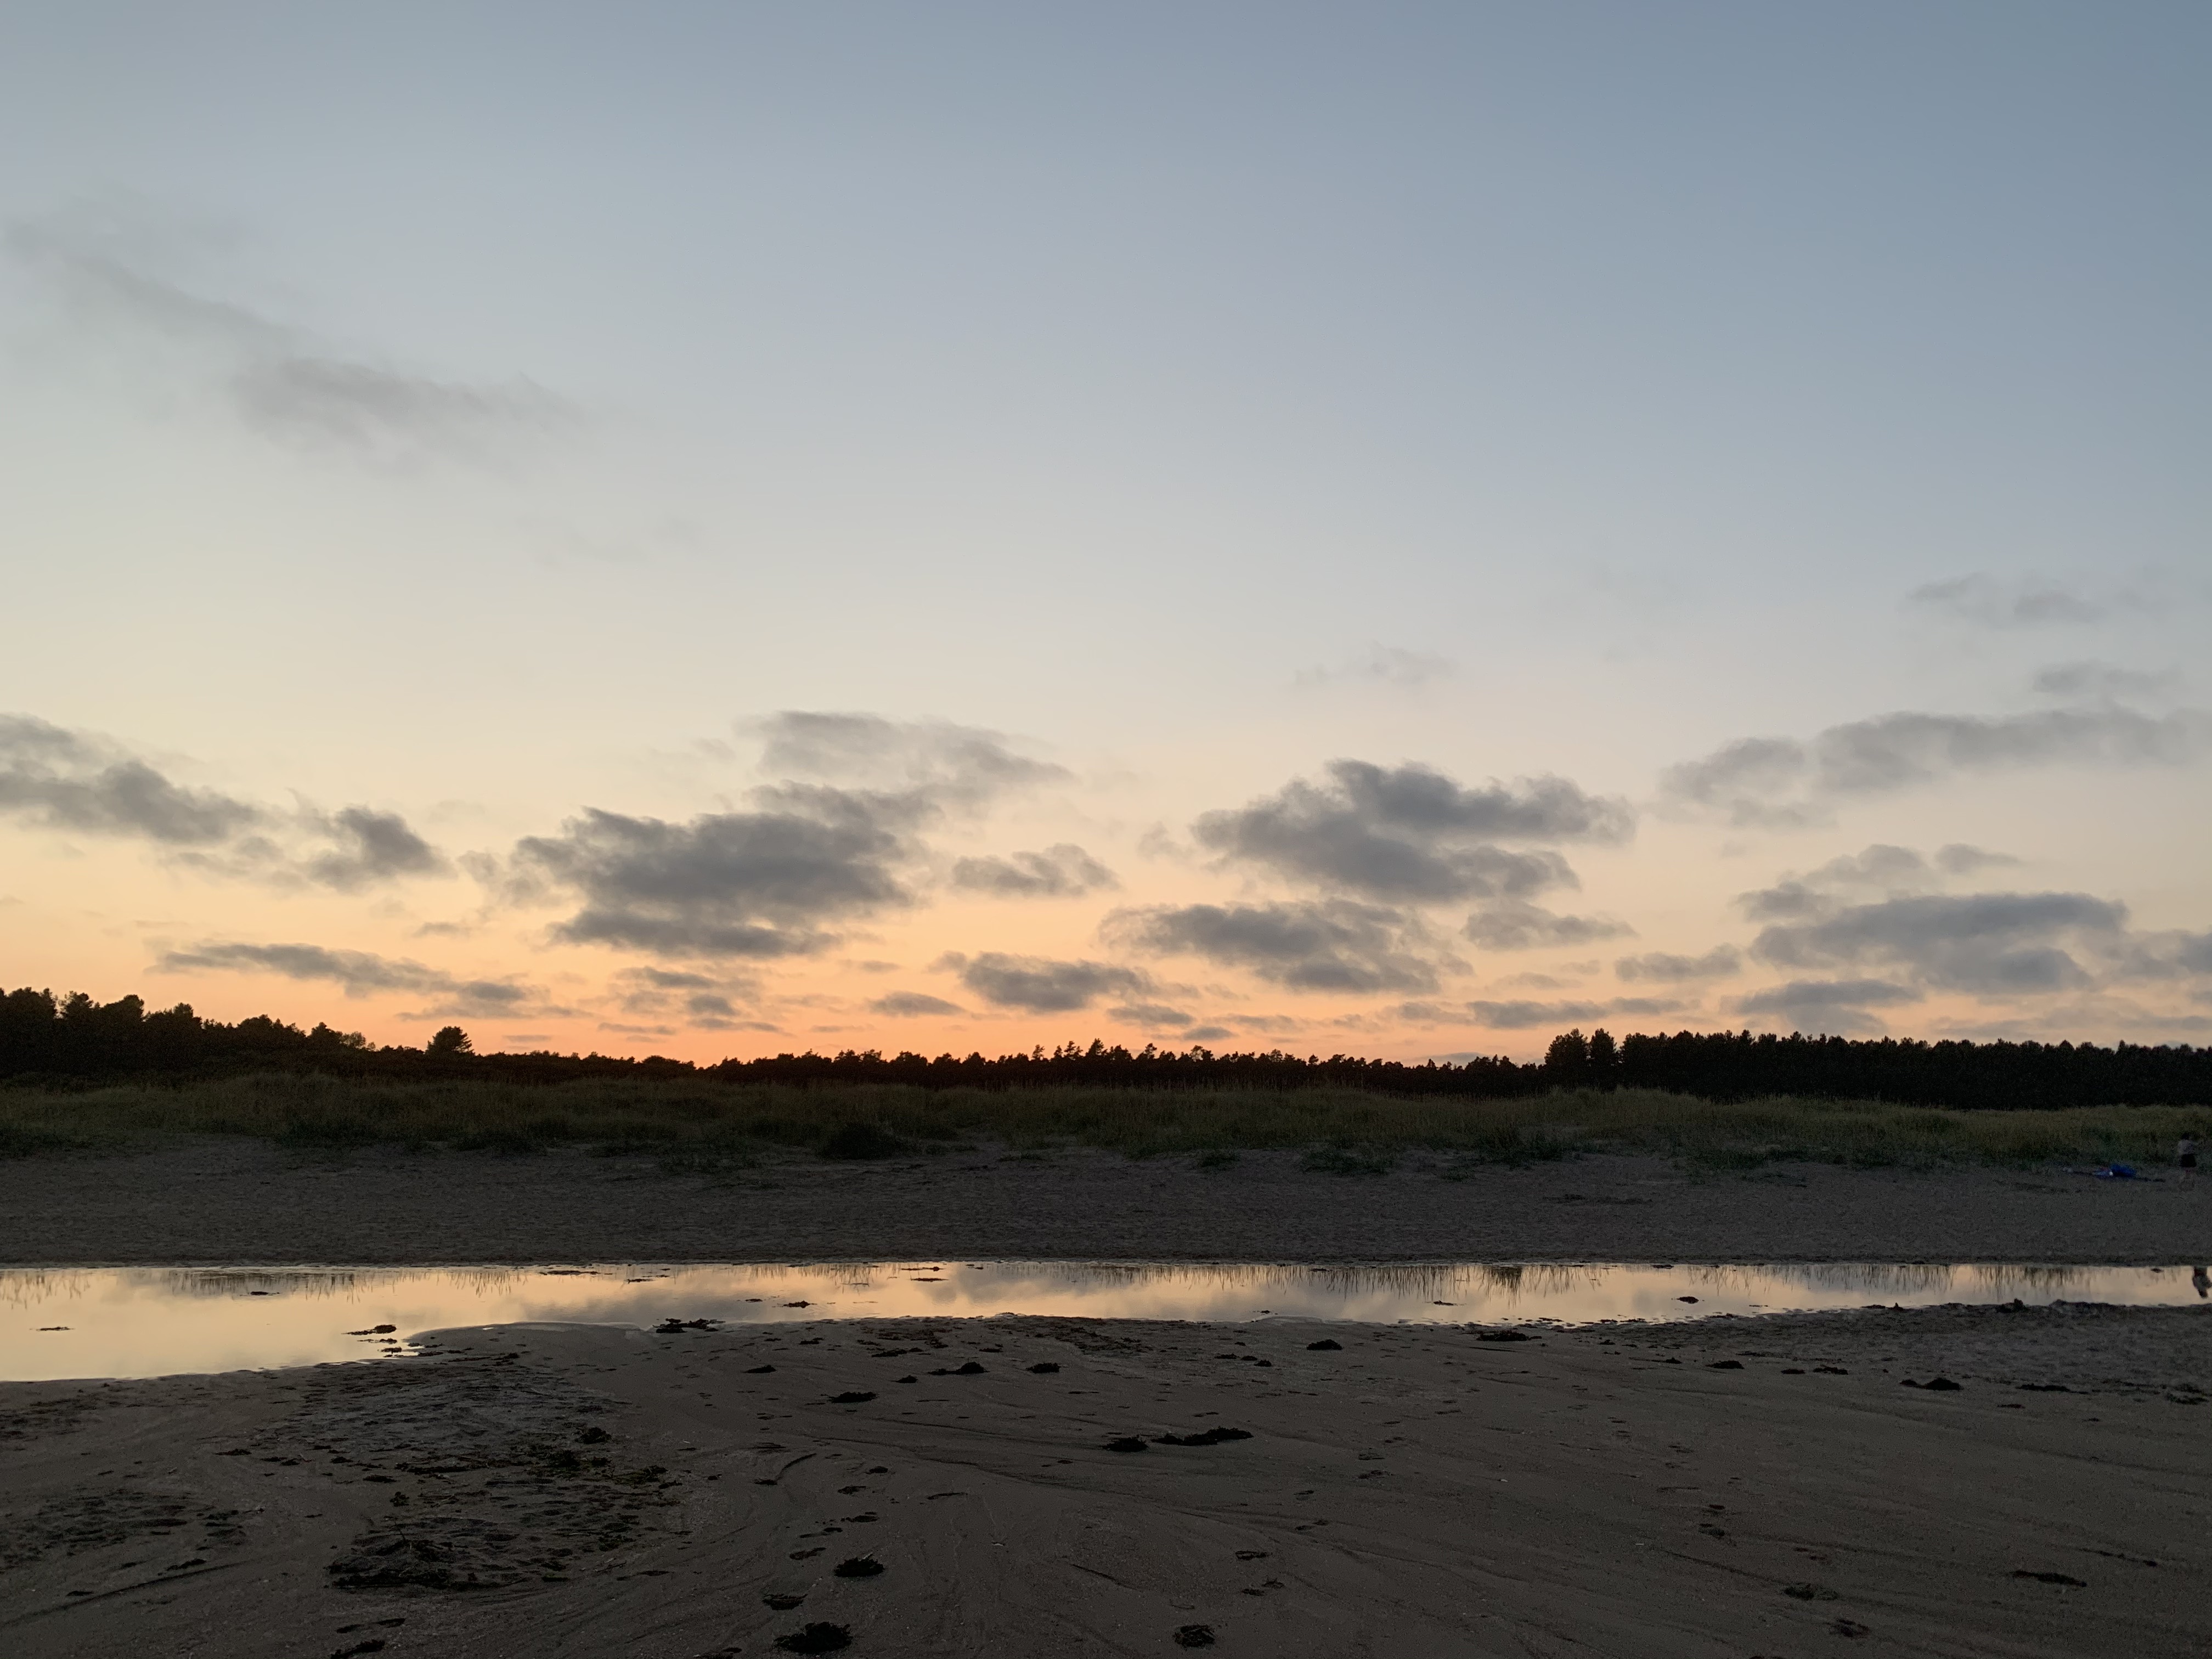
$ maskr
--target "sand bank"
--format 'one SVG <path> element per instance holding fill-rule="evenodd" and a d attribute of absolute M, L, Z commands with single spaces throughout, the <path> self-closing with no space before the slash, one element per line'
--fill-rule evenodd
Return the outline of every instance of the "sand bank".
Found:
<path fill-rule="evenodd" d="M 1700 1176 L 1653 1160 L 1597 1157 L 1522 1168 L 1479 1167 L 1455 1178 L 1413 1160 L 1387 1176 L 1350 1176 L 1304 1170 L 1291 1154 L 1248 1154 L 1224 1170 L 1087 1152 L 1030 1158 L 981 1154 L 843 1165 L 803 1158 L 710 1177 L 668 1174 L 652 1162 L 565 1152 L 532 1157 L 380 1151 L 307 1158 L 257 1142 L 209 1139 L 132 1157 L 19 1159 L 0 1164 L 0 1261 L 7 1264 L 913 1260 L 936 1255 L 1170 1261 L 1943 1261 L 2172 1263 L 2203 1260 L 2212 1246 L 2212 1188 L 1983 1168 L 1917 1172 L 1798 1166 Z"/>
<path fill-rule="evenodd" d="M 236 1659 L 375 1653 L 454 1659 L 679 1659 L 775 1653 L 812 1624 L 842 1628 L 855 1656 L 1156 1655 L 1206 1640 L 1224 1656 L 1443 1656 L 2183 1655 L 2212 1642 L 2203 1498 L 2212 1468 L 2202 1395 L 2212 1313 L 2066 1308 L 1905 1311 L 1592 1329 L 1496 1342 L 1477 1329 L 1023 1320 L 854 1322 L 664 1334 L 544 1325 L 442 1334 L 422 1359 L 128 1383 L 0 1388 L 0 1644 L 27 1659 L 147 1652 Z M 1943 1374 L 1958 1391 L 1905 1388 Z"/>

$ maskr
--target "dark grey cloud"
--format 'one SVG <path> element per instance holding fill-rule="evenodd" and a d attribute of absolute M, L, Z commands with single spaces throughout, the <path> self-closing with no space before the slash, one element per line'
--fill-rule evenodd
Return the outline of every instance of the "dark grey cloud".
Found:
<path fill-rule="evenodd" d="M 1902 969 L 1917 982 L 1931 988 L 1987 994 L 2027 994 L 2079 988 L 2091 981 L 2073 951 L 2111 952 L 2124 946 L 2127 919 L 2124 906 L 2079 893 L 2043 892 L 1900 897 L 1838 907 L 1812 920 L 1776 923 L 1761 931 L 1751 950 L 1759 960 L 1787 969 L 1829 969 L 1872 964 Z"/>
<path fill-rule="evenodd" d="M 308 880 L 338 890 L 349 891 L 403 877 L 444 873 L 450 866 L 446 860 L 398 814 L 377 811 L 363 805 L 346 808 L 322 820 L 324 830 L 336 845 L 306 859 L 300 868 Z"/>
<path fill-rule="evenodd" d="M 1085 960 L 1066 961 L 986 951 L 972 957 L 954 954 L 943 958 L 943 965 L 953 969 L 968 988 L 990 1005 L 1040 1013 L 1071 1012 L 1088 1007 L 1103 995 L 1141 994 L 1152 988 L 1149 978 L 1141 972 L 1118 965 Z"/>
<path fill-rule="evenodd" d="M 154 971 L 166 973 L 230 971 L 267 973 L 300 981 L 325 981 L 335 983 L 349 999 L 389 992 L 410 992 L 434 998 L 434 1013 L 507 1016 L 528 1007 L 544 1012 L 539 989 L 509 979 L 466 979 L 410 959 L 384 957 L 372 953 L 301 944 L 257 945 L 240 942 L 212 942 L 162 953 L 154 965 Z"/>
<path fill-rule="evenodd" d="M 0 809 L 54 828 L 99 835 L 141 838 L 172 847 L 208 847 L 222 842 L 268 819 L 264 808 L 216 792 L 181 787 L 149 764 L 104 738 L 62 728 L 28 715 L 0 715 Z"/>
<path fill-rule="evenodd" d="M 1413 763 L 1390 768 L 1343 759 L 1328 765 L 1326 783 L 1297 780 L 1242 808 L 1206 812 L 1192 825 L 1194 840 L 1224 860 L 1259 867 L 1290 879 L 1370 899 L 1420 903 L 1471 899 L 1519 899 L 1577 883 L 1566 860 L 1548 848 L 1514 852 L 1495 842 L 1620 842 L 1633 829 L 1626 803 L 1589 795 L 1566 780 L 1549 776 L 1468 789 L 1430 768 Z"/>
<path fill-rule="evenodd" d="M 2109 615 L 2110 605 L 2088 598 L 2065 584 L 2019 579 L 2001 579 L 1982 573 L 1973 573 L 1917 587 L 1908 596 L 1908 604 L 1916 609 L 1986 628 L 2013 629 L 2093 623 Z"/>
<path fill-rule="evenodd" d="M 647 965 L 627 968 L 615 976 L 613 985 L 623 1012 L 664 1022 L 675 1021 L 694 1030 L 761 1029 L 756 1021 L 743 1017 L 740 1005 L 750 1002 L 758 993 L 757 981 L 744 973 L 708 975 Z"/>
<path fill-rule="evenodd" d="M 1437 984 L 1440 964 L 1413 919 L 1395 908 L 1341 900 L 1251 904 L 1168 906 L 1118 911 L 1106 919 L 1106 933 L 1135 949 L 1158 955 L 1194 955 L 1221 964 L 1243 968 L 1273 982 L 1296 989 L 1358 992 L 1431 990 Z"/>
<path fill-rule="evenodd" d="M 914 992 L 896 992 L 872 1000 L 866 1005 L 869 1012 L 890 1018 L 904 1018 L 965 1013 L 965 1010 L 958 1005 L 929 994 Z"/>
<path fill-rule="evenodd" d="M 1615 974 L 1625 981 L 1680 984 L 1729 977 L 1741 971 L 1741 955 L 1735 946 L 1723 945 L 1698 956 L 1652 952 L 1616 959 Z"/>
<path fill-rule="evenodd" d="M 167 237 L 141 207 L 112 202 L 16 222 L 3 240 L 12 260 L 41 283 L 80 337 L 111 352 L 125 353 L 147 370 L 198 383 L 261 434 L 288 443 L 384 457 L 479 453 L 494 441 L 570 424 L 574 412 L 564 401 L 526 379 L 472 384 L 405 374 L 319 349 L 303 332 L 234 303 L 193 293 L 161 272 Z"/>
<path fill-rule="evenodd" d="M 580 895 L 582 907 L 555 929 L 561 939 L 631 947 L 665 956 L 768 959 L 812 952 L 832 942 L 825 926 L 908 902 L 896 868 L 910 856 L 911 802 L 814 787 L 760 792 L 770 810 L 705 815 L 680 824 L 592 809 L 567 823 L 560 835 L 519 842 L 510 866 L 514 884 L 526 890 L 534 884 Z"/>
<path fill-rule="evenodd" d="M 627 970 L 623 977 L 645 987 L 661 991 L 708 990 L 715 988 L 721 981 L 709 976 L 689 971 L 665 969 L 648 965 Z"/>
<path fill-rule="evenodd" d="M 1467 938 L 1482 950 L 1514 951 L 1582 945 L 1633 934 L 1634 928 L 1610 918 L 1559 915 L 1526 902 L 1504 901 L 1486 906 L 1469 915 L 1463 931 Z"/>
<path fill-rule="evenodd" d="M 834 927 L 913 902 L 905 872 L 926 855 L 921 832 L 951 811 L 975 811 L 1001 791 L 1064 775 L 1057 768 L 1015 755 L 995 733 L 942 724 L 892 722 L 870 714 L 784 712 L 754 723 L 772 769 L 803 775 L 750 790 L 751 811 L 707 814 L 680 823 L 589 808 L 555 836 L 525 838 L 503 866 L 487 866 L 487 878 L 514 900 L 574 893 L 582 905 L 554 931 L 560 939 L 627 947 L 667 957 L 770 959 L 812 953 L 836 942 Z M 1014 874 L 1068 879 L 1096 866 L 1079 849 L 1053 849 L 1036 870 L 1015 866 Z"/>
<path fill-rule="evenodd" d="M 961 858 L 953 867 L 951 884 L 956 889 L 1006 897 L 1059 897 L 1080 896 L 1120 885 L 1112 872 L 1076 844 L 1060 842 L 1039 852 L 1021 851 L 1008 855 Z"/>
<path fill-rule="evenodd" d="M 1826 823 L 1835 802 L 1942 781 L 1958 775 L 2052 765 L 2179 764 L 2206 750 L 2212 722 L 2200 711 L 2182 710 L 2155 717 L 2110 704 L 1988 717 L 1898 713 L 1831 727 L 1806 740 L 1758 737 L 1730 743 L 1705 757 L 1673 766 L 1662 777 L 1662 794 L 1677 805 L 1723 811 L 1738 823 L 1779 829 Z"/>
<path fill-rule="evenodd" d="M 1868 1011 L 1915 1004 L 1923 1000 L 1923 993 L 1913 987 L 1872 978 L 1840 981 L 1794 981 L 1740 998 L 1732 1006 L 1741 1014 L 1778 1017 L 1794 1029 L 1838 1036 L 1851 1036 L 1884 1030 L 1882 1022 Z"/>
<path fill-rule="evenodd" d="M 175 863 L 207 872 L 290 886 L 308 883 L 349 891 L 410 876 L 442 873 L 447 862 L 398 814 L 356 805 L 330 814 L 307 808 L 284 813 L 216 791 L 185 787 L 109 738 L 61 727 L 29 715 L 0 715 L 0 811 L 58 830 L 146 842 L 164 850 Z"/>

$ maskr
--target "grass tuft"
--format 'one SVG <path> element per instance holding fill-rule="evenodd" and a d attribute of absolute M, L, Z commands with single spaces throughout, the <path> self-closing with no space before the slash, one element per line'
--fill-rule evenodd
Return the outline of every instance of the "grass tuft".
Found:
<path fill-rule="evenodd" d="M 472 1081 L 398 1083 L 270 1074 L 173 1086 L 127 1085 L 82 1090 L 0 1089 L 0 1158 L 103 1150 L 180 1134 L 237 1135 L 319 1154 L 376 1145 L 526 1155 L 563 1146 L 659 1159 L 665 1168 L 707 1173 L 750 1166 L 781 1152 L 869 1160 L 997 1145 L 1019 1153 L 1074 1146 L 1193 1159 L 1200 1168 L 1224 1168 L 1241 1152 L 1297 1152 L 1310 1169 L 1350 1176 L 1378 1174 L 1419 1153 L 1462 1171 L 1483 1164 L 1521 1165 L 1603 1151 L 1655 1155 L 1698 1168 L 1738 1170 L 1788 1160 L 1892 1168 L 1973 1163 L 2019 1166 L 2124 1160 L 2157 1167 L 2185 1130 L 2212 1127 L 2212 1109 L 2177 1106 L 2103 1107 L 2041 1111 L 1954 1110 L 1873 1102 L 1772 1098 L 1726 1103 L 1644 1091 L 1571 1091 L 1501 1101 L 1386 1096 L 1346 1090 L 1170 1091 L 1079 1087 L 997 1091 L 594 1079 L 546 1085 Z"/>

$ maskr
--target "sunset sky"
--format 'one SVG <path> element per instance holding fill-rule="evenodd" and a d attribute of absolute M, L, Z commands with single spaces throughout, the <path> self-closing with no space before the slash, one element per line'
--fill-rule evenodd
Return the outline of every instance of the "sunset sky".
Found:
<path fill-rule="evenodd" d="M 0 982 L 330 1024 L 412 1045 L 457 1021 L 478 1045 L 714 1058 L 818 1048 L 1004 1052 L 1073 1039 L 1402 1057 L 1534 1053 L 1565 1026 L 2212 1042 L 2212 10 L 2199 3 L 874 5 L 123 5 L 82 0 L 0 21 Z"/>

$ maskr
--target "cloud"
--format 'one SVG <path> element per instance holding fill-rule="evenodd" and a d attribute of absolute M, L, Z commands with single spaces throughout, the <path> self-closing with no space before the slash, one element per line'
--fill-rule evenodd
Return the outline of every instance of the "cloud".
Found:
<path fill-rule="evenodd" d="M 1984 994 L 2033 994 L 2081 988 L 2090 977 L 2066 947 L 2113 951 L 2126 939 L 2126 910 L 2123 905 L 2079 893 L 2043 892 L 1900 897 L 1833 908 L 1814 919 L 1772 924 L 1758 935 L 1751 953 L 1763 962 L 1785 969 L 1832 969 L 1869 964 L 1904 968 L 1917 981 L 1934 988 Z"/>
<path fill-rule="evenodd" d="M 764 740 L 764 765 L 798 776 L 749 791 L 752 811 L 707 814 L 680 823 L 589 808 L 556 835 L 521 840 L 504 866 L 486 866 L 484 878 L 510 899 L 523 902 L 554 893 L 574 893 L 583 904 L 554 931 L 564 940 L 611 944 L 670 957 L 771 959 L 816 952 L 836 942 L 833 926 L 913 902 L 903 872 L 926 854 L 919 832 L 949 811 L 977 810 L 1000 791 L 1066 775 L 1059 768 L 1015 755 L 994 733 L 939 723 L 899 723 L 866 714 L 783 712 L 751 724 Z M 1053 848 L 1038 868 L 1012 866 L 1017 876 L 1069 878 L 1097 867 L 1079 849 Z"/>
<path fill-rule="evenodd" d="M 1621 841 L 1632 831 L 1632 817 L 1625 802 L 1589 795 L 1566 780 L 1550 776 L 1466 789 L 1441 773 L 1415 763 L 1388 769 L 1357 760 L 1331 762 L 1325 784 L 1295 780 L 1276 793 L 1237 809 L 1207 812 L 1193 823 L 1193 838 L 1225 860 L 1252 865 L 1299 882 L 1369 898 L 1421 903 L 1468 899 L 1525 898 L 1552 887 L 1576 885 L 1572 869 L 1552 850 L 1511 852 L 1494 842 Z"/>
<path fill-rule="evenodd" d="M 336 847 L 306 860 L 300 868 L 308 880 L 343 892 L 406 876 L 442 873 L 451 868 L 447 860 L 396 813 L 379 812 L 364 806 L 352 806 L 321 820 Z"/>
<path fill-rule="evenodd" d="M 1016 753 L 1003 733 L 939 721 L 899 722 L 871 714 L 786 710 L 749 723 L 743 728 L 763 738 L 762 769 L 772 775 L 828 779 L 848 784 L 916 792 L 936 805 L 974 805 L 1011 790 L 1067 780 L 1066 769 Z"/>
<path fill-rule="evenodd" d="M 0 811 L 16 813 L 51 827 L 91 834 L 142 838 L 171 847 L 205 847 L 222 842 L 268 818 L 264 809 L 219 793 L 180 787 L 149 764 L 102 738 L 66 730 L 28 715 L 0 715 Z"/>
<path fill-rule="evenodd" d="M 1194 1025 L 1194 1016 L 1164 1004 L 1147 1002 L 1122 1005 L 1108 1010 L 1108 1017 L 1119 1022 L 1145 1028 L 1181 1028 Z M 1228 1034 L 1224 1027 L 1208 1027 L 1221 1035 Z"/>
<path fill-rule="evenodd" d="M 1968 877 L 1986 869 L 2018 866 L 2021 861 L 2015 857 L 1963 843 L 1951 843 L 1940 848 L 1934 856 L 1934 865 L 1945 874 L 1954 877 Z"/>
<path fill-rule="evenodd" d="M 1079 847 L 1071 843 L 1058 843 L 1040 852 L 1017 852 L 1009 855 L 961 858 L 953 867 L 951 884 L 957 889 L 1006 897 L 1058 897 L 1079 896 L 1120 885 L 1112 872 Z"/>
<path fill-rule="evenodd" d="M 1549 1026 L 1566 1026 L 1620 1015 L 1650 1016 L 1677 1012 L 1683 1005 L 1673 1000 L 1646 999 L 1617 999 L 1607 1001 L 1566 1000 L 1547 1002 L 1530 1000 L 1471 1000 L 1465 1005 L 1468 1015 L 1479 1024 L 1497 1030 L 1522 1030 Z"/>
<path fill-rule="evenodd" d="M 283 887 L 310 883 L 347 892 L 409 876 L 442 873 L 450 866 L 400 815 L 356 805 L 331 815 L 309 808 L 283 813 L 215 791 L 181 786 L 147 761 L 104 736 L 65 729 L 28 715 L 0 715 L 0 810 L 49 828 L 150 842 L 167 853 L 172 861 L 212 874 L 265 881 Z M 329 844 L 303 854 L 282 843 L 314 836 Z"/>
<path fill-rule="evenodd" d="M 1264 980 L 1295 989 L 1358 992 L 1431 990 L 1436 988 L 1439 964 L 1426 951 L 1416 923 L 1396 909 L 1344 900 L 1228 905 L 1202 904 L 1120 910 L 1109 916 L 1104 927 L 1109 936 L 1151 954 L 1191 955 L 1250 970 Z"/>
<path fill-rule="evenodd" d="M 662 991 L 708 989 L 715 988 L 721 981 L 702 975 L 689 971 L 665 969 L 650 966 L 642 966 L 627 970 L 623 977 L 646 987 Z"/>
<path fill-rule="evenodd" d="M 664 1020 L 678 1018 L 691 1028 L 710 1030 L 757 1029 L 754 1022 L 741 1018 L 733 997 L 750 1000 L 758 994 L 758 982 L 745 974 L 714 975 L 647 966 L 629 967 L 615 976 L 614 983 L 623 1012 Z"/>
<path fill-rule="evenodd" d="M 1779 738 L 1748 738 L 1668 769 L 1662 778 L 1662 795 L 1677 806 L 1722 810 L 1737 824 L 1781 829 L 1826 823 L 1833 802 L 1944 781 L 1957 775 L 2051 765 L 2179 764 L 2203 751 L 2212 720 L 2199 711 L 2183 710 L 2156 717 L 2105 705 L 2043 710 L 1996 718 L 1898 713 L 1830 727 L 1805 742 Z"/>
<path fill-rule="evenodd" d="M 1607 918 L 1558 915 L 1533 904 L 1506 900 L 1479 910 L 1469 915 L 1463 932 L 1479 948 L 1494 951 L 1514 951 L 1579 945 L 1632 934 L 1635 930 L 1624 923 Z"/>
<path fill-rule="evenodd" d="M 627 946 L 672 957 L 772 958 L 813 952 L 833 942 L 824 924 L 882 911 L 909 902 L 895 871 L 913 852 L 904 835 L 911 822 L 911 803 L 848 792 L 817 788 L 757 792 L 776 810 L 706 815 L 679 824 L 588 809 L 555 836 L 526 838 L 517 844 L 511 864 L 513 890 L 525 896 L 534 884 L 576 892 L 583 906 L 554 930 L 562 939 Z"/>
<path fill-rule="evenodd" d="M 196 380 L 252 430 L 280 441 L 374 457 L 476 453 L 491 442 L 570 423 L 574 413 L 567 403 L 525 378 L 489 384 L 441 380 L 350 360 L 319 348 L 303 332 L 234 303 L 195 294 L 157 272 L 180 244 L 137 204 L 111 203 L 16 222 L 5 234 L 6 251 L 54 297 L 81 336 L 128 354 L 138 367 Z"/>
<path fill-rule="evenodd" d="M 2100 620 L 2109 613 L 2109 606 L 2090 600 L 2063 585 L 2020 580 L 2002 580 L 1980 572 L 1917 587 L 1908 597 L 1908 605 L 1957 621 L 2001 629 L 2055 625 L 2082 625 Z"/>
<path fill-rule="evenodd" d="M 372 953 L 301 944 L 258 945 L 219 941 L 163 953 L 154 964 L 155 972 L 237 971 L 272 974 L 296 981 L 331 981 L 350 999 L 399 990 L 430 995 L 440 1000 L 433 1012 L 477 1015 L 510 1015 L 529 1007 L 545 1013 L 539 989 L 507 979 L 464 979 L 412 960 L 382 957 Z"/>
<path fill-rule="evenodd" d="M 953 953 L 943 959 L 944 965 L 956 969 L 963 984 L 988 1004 L 1038 1013 L 1063 1012 L 1086 1008 L 1105 994 L 1140 994 L 1152 988 L 1149 978 L 1139 971 L 1115 965 L 1084 960 L 1065 961 L 986 951 L 970 958 Z"/>
<path fill-rule="evenodd" d="M 2038 693 L 2069 698 L 2155 698 L 2169 696 L 2179 689 L 2181 676 L 2170 671 L 2146 672 L 2124 669 L 2094 661 L 2079 661 L 2048 666 L 2034 674 L 2031 685 Z"/>
<path fill-rule="evenodd" d="M 1338 684 L 1358 683 L 1383 685 L 1407 690 L 1419 690 L 1456 672 L 1456 665 L 1449 658 L 1374 643 L 1363 654 L 1335 668 L 1316 667 L 1298 672 L 1294 682 L 1302 688 L 1319 688 Z"/>
<path fill-rule="evenodd" d="M 1741 956 L 1735 947 L 1723 944 L 1698 957 L 1654 952 L 1616 959 L 1615 973 L 1624 981 L 1678 984 L 1734 976 L 1741 970 Z"/>
<path fill-rule="evenodd" d="M 1923 993 L 1914 988 L 1879 980 L 1858 979 L 1845 981 L 1795 981 L 1737 999 L 1732 1006 L 1742 1014 L 1780 1016 L 1798 1030 L 1809 1027 L 1826 1034 L 1848 1036 L 1883 1030 L 1882 1023 L 1867 1013 L 1868 1009 L 1909 1005 L 1923 1000 Z"/>
<path fill-rule="evenodd" d="M 1754 921 L 1786 921 L 1828 915 L 1842 896 L 1878 894 L 1895 897 L 1940 888 L 1948 880 L 1970 877 L 1985 870 L 2018 865 L 2019 859 L 1963 843 L 1946 844 L 1930 860 L 1909 848 L 1876 842 L 1855 854 L 1841 855 L 1807 873 L 1784 876 L 1771 887 L 1739 895 L 1735 902 L 1747 916 Z"/>
<path fill-rule="evenodd" d="M 900 1018 L 962 1014 L 967 1012 L 958 1005 L 929 994 L 914 992 L 896 992 L 872 1000 L 866 1005 L 868 1011 L 885 1017 Z"/>

